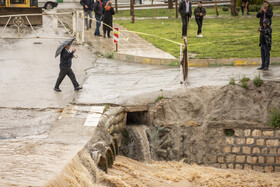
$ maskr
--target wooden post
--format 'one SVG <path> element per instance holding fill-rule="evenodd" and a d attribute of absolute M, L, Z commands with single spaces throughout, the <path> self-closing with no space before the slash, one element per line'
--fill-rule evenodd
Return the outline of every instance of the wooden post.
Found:
<path fill-rule="evenodd" d="M 118 50 L 118 43 L 116 43 L 116 53 Z"/>
<path fill-rule="evenodd" d="M 131 23 L 132 23 L 136 22 L 134 20 L 135 15 L 134 14 L 134 0 L 130 0 L 130 13 L 132 17 Z"/>
<path fill-rule="evenodd" d="M 176 18 L 178 18 L 178 0 L 175 0 L 175 4 L 176 8 L 175 6 L 176 12 Z"/>
<path fill-rule="evenodd" d="M 118 13 L 118 9 L 117 0 L 115 0 L 115 9 L 116 13 Z"/>
<path fill-rule="evenodd" d="M 216 11 L 216 15 L 219 16 L 217 4 L 217 0 L 215 0 L 215 5 Z"/>
<path fill-rule="evenodd" d="M 183 57 L 180 63 L 182 65 L 183 73 L 183 81 L 186 81 L 188 74 L 188 56 L 187 43 L 187 39 L 188 38 L 184 37 L 184 44 Z"/>

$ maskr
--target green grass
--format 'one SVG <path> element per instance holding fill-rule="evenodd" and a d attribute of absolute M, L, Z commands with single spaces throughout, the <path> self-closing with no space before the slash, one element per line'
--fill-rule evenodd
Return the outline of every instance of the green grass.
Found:
<path fill-rule="evenodd" d="M 268 116 L 269 122 L 269 126 L 271 126 L 275 128 L 278 127 L 280 127 L 280 110 L 275 108 L 271 109 L 271 110 Z"/>
<path fill-rule="evenodd" d="M 197 26 L 195 20 L 191 18 L 188 33 L 188 51 L 191 53 L 197 54 L 196 58 L 204 59 L 205 58 L 241 58 L 260 57 L 259 40 L 259 32 L 257 31 L 259 23 L 259 19 L 239 16 L 241 17 L 231 17 L 211 19 L 204 19 L 202 31 L 203 31 L 204 38 L 196 38 Z M 138 20 L 133 24 L 128 21 L 115 21 L 129 30 L 141 32 L 154 35 L 178 42 L 183 43 L 181 36 L 181 28 L 182 26 L 181 19 L 170 19 L 166 20 Z M 142 35 L 143 38 L 152 43 L 157 47 L 171 54 L 177 58 L 179 57 L 180 46 L 176 44 L 155 37 Z M 280 17 L 273 17 L 273 23 L 272 27 L 273 31 L 272 36 L 272 44 L 271 57 L 275 57 L 280 56 Z"/>
<path fill-rule="evenodd" d="M 235 79 L 233 78 L 231 78 L 229 82 L 229 85 L 236 85 Z"/>
<path fill-rule="evenodd" d="M 135 12 L 135 17 L 171 17 L 175 18 L 176 13 L 175 9 L 157 8 L 153 9 L 136 9 Z M 230 16 L 231 14 L 229 6 L 218 6 L 218 9 L 219 15 L 223 16 L 226 15 Z M 116 14 L 113 16 L 117 18 L 124 17 L 129 17 L 130 15 L 130 10 L 122 10 L 117 12 L 119 13 L 117 14 Z M 216 16 L 216 11 L 214 7 L 203 7 L 206 9 L 207 15 Z M 228 7 L 229 9 L 229 11 L 223 11 L 223 7 Z M 277 9 L 279 7 L 277 7 L 273 9 Z M 255 14 L 257 13 L 252 13 L 252 15 Z M 179 16 L 180 18 L 180 14 L 178 14 Z M 194 8 L 193 9 L 194 11 Z M 241 12 L 240 13 L 241 15 Z"/>

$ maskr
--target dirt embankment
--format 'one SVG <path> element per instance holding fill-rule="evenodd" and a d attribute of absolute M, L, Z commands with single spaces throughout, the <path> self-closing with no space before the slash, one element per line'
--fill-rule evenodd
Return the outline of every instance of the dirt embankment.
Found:
<path fill-rule="evenodd" d="M 162 124 L 181 124 L 185 123 L 196 122 L 201 125 L 214 121 L 224 122 L 233 121 L 252 123 L 258 125 L 266 125 L 268 121 L 267 117 L 271 108 L 279 108 L 280 104 L 280 82 L 271 81 L 266 83 L 260 87 L 256 87 L 252 82 L 248 82 L 248 90 L 238 85 L 228 85 L 221 87 L 203 87 L 192 89 L 188 89 L 183 91 L 177 95 L 172 94 L 171 96 L 167 93 L 164 99 L 156 103 L 151 111 L 151 122 L 153 125 Z"/>

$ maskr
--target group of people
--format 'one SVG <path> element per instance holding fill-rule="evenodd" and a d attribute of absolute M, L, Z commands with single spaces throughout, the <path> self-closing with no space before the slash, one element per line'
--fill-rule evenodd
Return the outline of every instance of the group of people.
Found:
<path fill-rule="evenodd" d="M 115 13 L 114 9 L 110 0 L 96 0 L 96 2 L 93 1 L 95 0 L 81 0 L 80 3 L 83 7 L 85 19 L 86 28 L 88 31 L 91 27 L 93 16 L 93 12 L 95 13 L 96 25 L 94 36 L 101 37 L 100 30 L 101 23 L 103 20 L 103 35 L 105 39 L 106 37 L 111 38 L 110 33 L 112 30 L 112 25 L 113 17 L 112 17 Z"/>
<path fill-rule="evenodd" d="M 180 12 L 183 25 L 182 23 L 182 37 L 186 37 L 187 33 L 187 27 L 190 19 L 192 15 L 192 5 L 190 1 L 188 0 L 182 0 L 179 5 L 179 14 Z M 202 7 L 202 1 L 198 1 L 198 5 L 196 9 L 194 11 L 195 19 L 198 26 L 197 35 L 195 36 L 199 37 L 203 37 L 202 32 L 202 28 L 203 18 L 206 14 L 206 10 Z"/>
<path fill-rule="evenodd" d="M 261 70 L 267 70 L 269 69 L 270 59 L 270 55 L 272 39 L 271 38 L 272 32 L 271 23 L 272 23 L 271 19 L 273 15 L 273 11 L 269 8 L 269 4 L 268 1 L 264 1 L 263 5 L 260 10 L 257 14 L 256 16 L 260 19 L 260 26 L 258 30 L 260 33 L 260 41 L 259 45 L 261 49 L 261 54 L 262 64 L 260 68 L 257 69 Z M 181 15 L 182 23 L 182 38 L 186 37 L 188 28 L 187 29 L 188 25 L 190 19 L 192 15 L 192 5 L 190 1 L 191 0 L 182 0 L 179 5 L 179 11 Z M 206 14 L 206 10 L 202 7 L 202 3 L 200 0 L 197 7 L 194 11 L 195 19 L 198 26 L 197 35 L 195 36 L 199 37 L 203 37 L 202 32 L 202 28 L 203 18 Z M 242 8 L 246 7 L 247 11 L 247 15 L 250 15 L 248 9 L 249 4 L 249 0 L 241 0 L 242 11 L 242 15 L 244 15 L 244 9 Z"/>

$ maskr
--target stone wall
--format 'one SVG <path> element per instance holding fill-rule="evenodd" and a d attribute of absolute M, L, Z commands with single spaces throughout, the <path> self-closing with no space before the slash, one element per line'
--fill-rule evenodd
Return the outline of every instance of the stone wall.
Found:
<path fill-rule="evenodd" d="M 223 125 L 219 125 L 212 128 L 210 126 L 210 131 L 216 132 L 216 137 L 209 142 L 214 143 L 213 140 L 218 143 L 220 148 L 216 155 L 213 156 L 212 160 L 214 165 L 222 168 L 239 169 L 252 169 L 257 171 L 266 172 L 280 172 L 280 144 L 279 140 L 280 134 L 280 130 L 276 130 L 268 127 L 254 127 L 246 128 L 244 124 L 244 126 L 234 127 L 230 129 L 229 127 L 225 128 Z M 226 133 L 233 129 L 234 133 Z M 214 147 L 211 144 L 209 148 L 210 149 Z"/>

